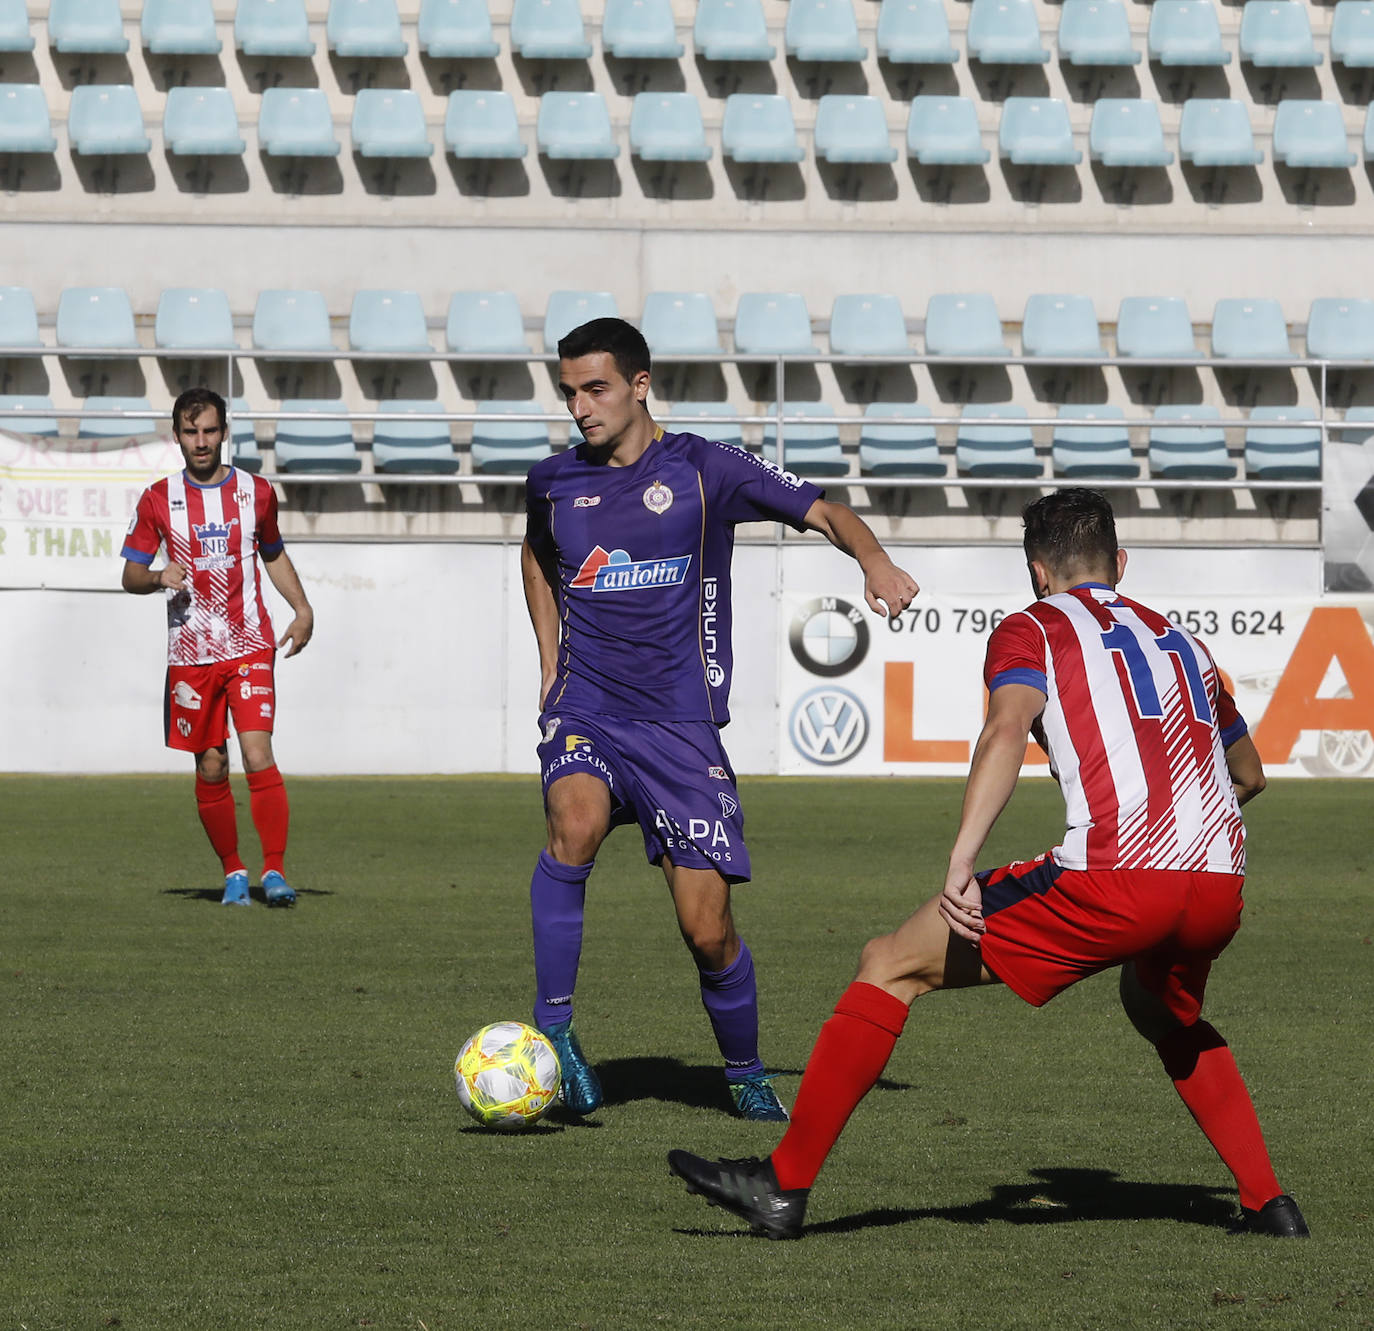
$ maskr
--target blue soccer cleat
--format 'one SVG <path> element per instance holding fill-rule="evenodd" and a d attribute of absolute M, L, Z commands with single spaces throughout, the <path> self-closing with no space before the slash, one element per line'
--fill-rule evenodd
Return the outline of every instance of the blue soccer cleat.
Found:
<path fill-rule="evenodd" d="M 770 1076 L 760 1075 L 729 1081 L 729 1088 L 736 1111 L 742 1118 L 755 1121 L 788 1122 L 790 1117 L 772 1087 Z"/>
<path fill-rule="evenodd" d="M 286 882 L 282 874 L 276 870 L 263 873 L 262 884 L 268 906 L 285 907 L 295 906 L 296 901 L 296 893 Z"/>
<path fill-rule="evenodd" d="M 221 900 L 221 904 L 247 906 L 251 904 L 249 892 L 249 876 L 245 869 L 226 874 L 224 891 Z"/>
<path fill-rule="evenodd" d="M 573 1114 L 586 1115 L 600 1107 L 603 1101 L 603 1092 L 598 1078 L 585 1058 L 570 1021 L 542 1029 L 552 1044 L 558 1057 L 561 1074 L 561 1094 L 564 1107 Z"/>

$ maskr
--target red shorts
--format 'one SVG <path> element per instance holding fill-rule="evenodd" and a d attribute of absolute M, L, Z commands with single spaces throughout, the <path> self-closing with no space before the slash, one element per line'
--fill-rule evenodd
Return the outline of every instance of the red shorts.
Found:
<path fill-rule="evenodd" d="M 185 666 L 168 666 L 164 706 L 165 742 L 169 748 L 197 753 L 223 745 L 229 736 L 228 715 L 231 711 L 235 730 L 239 733 L 252 730 L 272 732 L 275 712 L 274 651 L 264 650 L 229 661 Z"/>
<path fill-rule="evenodd" d="M 1143 988 L 1160 998 L 1185 1026 L 1199 1017 L 1211 964 L 1240 928 L 1243 876 L 1209 872 L 1142 870 L 1081 871 L 1062 868 L 1046 856 L 979 873 L 986 926 L 980 949 L 989 968 L 1017 994 L 1038 1007 L 1075 982 L 1110 967 L 1132 960 Z"/>

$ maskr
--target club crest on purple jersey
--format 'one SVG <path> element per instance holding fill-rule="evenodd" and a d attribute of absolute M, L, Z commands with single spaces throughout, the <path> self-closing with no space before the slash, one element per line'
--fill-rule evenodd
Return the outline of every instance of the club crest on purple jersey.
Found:
<path fill-rule="evenodd" d="M 659 480 L 655 480 L 643 494 L 643 504 L 651 512 L 657 515 L 661 515 L 672 505 L 674 498 L 672 490 Z"/>

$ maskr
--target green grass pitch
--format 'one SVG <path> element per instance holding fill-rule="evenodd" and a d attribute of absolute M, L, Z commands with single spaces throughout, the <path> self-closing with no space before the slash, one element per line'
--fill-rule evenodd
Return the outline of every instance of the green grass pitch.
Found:
<path fill-rule="evenodd" d="M 1028 1328 L 1337 1328 L 1374 1326 L 1373 887 L 1368 784 L 1282 782 L 1253 804 L 1245 928 L 1214 971 L 1208 1011 L 1248 1076 L 1282 1183 L 1301 1200 L 1315 1236 L 1309 1244 L 1230 1237 L 1231 1181 L 1117 1006 L 1114 976 L 1095 977 L 1036 1013 L 1001 989 L 930 996 L 918 1003 L 881 1083 L 859 1109 L 813 1193 L 807 1238 L 791 1245 L 753 1238 L 667 1176 L 669 1147 L 733 1156 L 767 1152 L 778 1130 L 729 1118 L 710 1032 L 662 884 L 631 829 L 614 835 L 591 882 L 577 1022 L 609 1102 L 586 1124 L 549 1122 L 513 1138 L 470 1126 L 453 1093 L 451 1063 L 466 1035 L 492 1019 L 527 1016 L 531 987 L 527 883 L 543 829 L 534 779 L 293 779 L 292 881 L 301 893 L 295 912 L 220 908 L 217 870 L 196 820 L 189 769 L 184 777 L 0 778 L 0 983 L 4 984 L 0 1105 L 0 1331 L 82 1331 L 100 1328 L 383 1328 L 463 1331 L 538 1328 Z M 785 1101 L 865 939 L 893 925 L 939 884 L 961 794 L 954 781 L 752 779 L 742 783 L 757 881 L 737 893 L 737 916 L 759 964 L 764 1045 Z M 1040 780 L 1020 788 L 986 852 L 989 863 L 1043 850 L 1063 828 L 1057 790 Z M 256 853 L 241 778 L 236 778 L 244 845 Z"/>

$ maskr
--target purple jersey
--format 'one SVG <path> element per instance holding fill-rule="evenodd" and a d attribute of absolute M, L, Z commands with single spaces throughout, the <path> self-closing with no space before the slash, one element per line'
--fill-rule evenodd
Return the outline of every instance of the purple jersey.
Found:
<path fill-rule="evenodd" d="M 660 431 L 643 455 L 628 468 L 591 464 L 583 444 L 535 464 L 527 477 L 527 539 L 541 561 L 554 563 L 561 627 L 557 674 L 544 710 L 660 721 L 728 721 L 728 698 L 732 666 L 730 572 L 735 525 L 744 521 L 780 520 L 802 530 L 806 513 L 824 492 L 746 451 L 689 434 L 665 434 Z"/>

